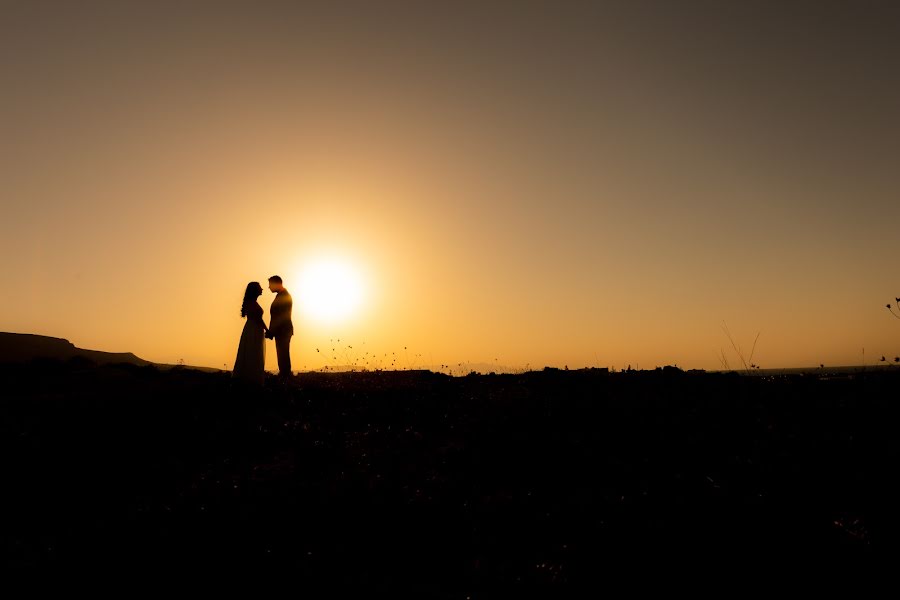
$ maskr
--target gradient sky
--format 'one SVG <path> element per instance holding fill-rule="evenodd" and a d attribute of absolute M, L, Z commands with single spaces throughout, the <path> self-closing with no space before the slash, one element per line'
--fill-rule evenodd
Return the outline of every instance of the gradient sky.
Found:
<path fill-rule="evenodd" d="M 721 326 L 724 321 L 746 351 L 761 330 L 754 361 L 764 367 L 854 364 L 900 354 L 900 323 L 883 306 L 900 293 L 897 252 L 900 217 L 900 2 L 787 2 L 398 3 L 204 2 L 51 2 L 4 0 L 0 20 L 0 279 L 0 330 L 65 337 L 82 348 L 133 352 L 150 361 L 232 367 L 242 326 L 239 307 L 246 282 L 279 273 L 295 299 L 294 368 L 313 368 L 335 361 L 321 353 L 333 338 L 343 361 L 370 352 L 399 367 L 479 362 L 514 367 L 570 366 L 719 368 L 723 348 L 732 366 L 739 363 Z M 342 323 L 322 323 L 304 316 L 298 273 L 316 257 L 339 257 L 361 271 L 367 293 L 360 313 Z M 276 365 L 271 341 L 266 364 Z"/>

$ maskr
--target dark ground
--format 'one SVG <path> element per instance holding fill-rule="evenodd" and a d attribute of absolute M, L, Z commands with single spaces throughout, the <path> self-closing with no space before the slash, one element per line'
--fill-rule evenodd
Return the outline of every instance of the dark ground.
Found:
<path fill-rule="evenodd" d="M 761 378 L 722 374 L 557 372 L 454 378 L 422 372 L 310 374 L 283 385 L 271 378 L 262 390 L 235 389 L 228 375 L 130 366 L 93 366 L 77 361 L 0 366 L 3 455 L 3 561 L 6 568 L 152 569 L 271 568 L 307 579 L 415 589 L 424 595 L 447 595 L 507 585 L 576 585 L 589 583 L 617 564 L 665 557 L 818 556 L 850 560 L 892 554 L 898 550 L 899 373 L 881 372 L 829 380 L 808 376 Z"/>

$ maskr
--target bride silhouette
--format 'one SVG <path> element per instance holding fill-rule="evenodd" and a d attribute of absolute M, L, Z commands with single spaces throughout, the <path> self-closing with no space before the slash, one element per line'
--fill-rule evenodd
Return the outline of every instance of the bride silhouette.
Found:
<path fill-rule="evenodd" d="M 265 375 L 264 369 L 265 361 L 265 336 L 268 330 L 263 319 L 263 310 L 256 300 L 262 293 L 262 286 L 257 282 L 250 282 L 247 286 L 244 296 L 241 309 L 241 316 L 247 318 L 242 333 L 232 375 L 235 378 L 258 384 L 263 384 Z"/>

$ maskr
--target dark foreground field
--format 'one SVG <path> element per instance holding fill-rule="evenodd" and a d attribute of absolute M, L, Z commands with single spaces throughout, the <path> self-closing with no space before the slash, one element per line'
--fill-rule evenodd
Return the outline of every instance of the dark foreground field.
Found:
<path fill-rule="evenodd" d="M 884 372 L 831 380 L 798 376 L 768 379 L 715 374 L 560 372 L 454 378 L 422 372 L 307 374 L 283 386 L 271 379 L 262 391 L 234 388 L 228 375 L 127 366 L 92 367 L 78 362 L 0 366 L 3 455 L 3 562 L 14 569 L 70 567 L 106 572 L 112 569 L 272 568 L 310 580 L 358 583 L 418 589 L 422 594 L 483 589 L 498 585 L 590 583 L 622 562 L 678 557 L 817 556 L 866 559 L 894 552 L 898 546 L 898 373 Z"/>

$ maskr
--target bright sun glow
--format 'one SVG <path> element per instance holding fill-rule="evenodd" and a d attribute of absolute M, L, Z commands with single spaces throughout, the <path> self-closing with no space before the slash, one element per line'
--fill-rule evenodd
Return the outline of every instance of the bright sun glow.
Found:
<path fill-rule="evenodd" d="M 299 279 L 300 287 L 296 293 L 298 303 L 305 314 L 314 321 L 325 322 L 336 322 L 353 316 L 360 308 L 363 298 L 363 285 L 358 272 L 345 262 L 333 258 L 312 262 L 302 270 Z"/>

